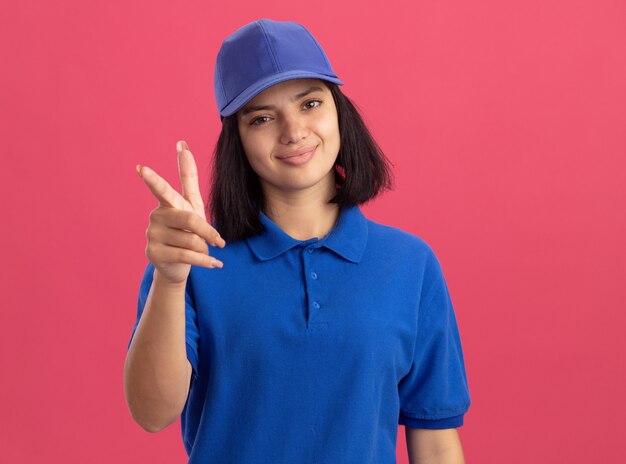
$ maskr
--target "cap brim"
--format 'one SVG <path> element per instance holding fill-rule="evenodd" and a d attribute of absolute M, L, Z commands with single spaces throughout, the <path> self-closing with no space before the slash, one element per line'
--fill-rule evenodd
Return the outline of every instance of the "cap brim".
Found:
<path fill-rule="evenodd" d="M 327 81 L 332 82 L 338 85 L 343 85 L 343 82 L 339 80 L 336 76 L 330 76 L 314 72 L 306 71 L 289 71 L 273 75 L 266 79 L 260 81 L 247 88 L 237 96 L 220 111 L 221 118 L 234 114 L 259 93 L 275 84 L 289 80 L 303 78 L 315 78 Z"/>

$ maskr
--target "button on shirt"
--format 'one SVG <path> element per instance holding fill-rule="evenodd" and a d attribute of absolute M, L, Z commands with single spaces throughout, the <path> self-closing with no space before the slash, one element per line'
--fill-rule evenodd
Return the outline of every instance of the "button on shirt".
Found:
<path fill-rule="evenodd" d="M 398 425 L 435 429 L 461 426 L 470 402 L 460 338 L 452 303 L 439 261 L 428 244 L 415 235 L 366 219 L 358 206 L 344 207 L 334 228 L 327 236 L 303 241 L 290 237 L 263 213 L 259 216 L 266 229 L 262 234 L 210 249 L 211 254 L 225 263 L 221 270 L 192 266 L 186 288 L 186 351 L 193 370 L 189 395 L 181 417 L 183 441 L 191 463 L 219 462 L 224 463 L 395 464 Z M 150 289 L 154 268 L 149 262 L 141 282 L 134 334 Z"/>

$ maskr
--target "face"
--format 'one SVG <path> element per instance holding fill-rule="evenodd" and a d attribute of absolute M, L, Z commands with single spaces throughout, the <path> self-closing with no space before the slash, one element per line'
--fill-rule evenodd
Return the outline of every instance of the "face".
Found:
<path fill-rule="evenodd" d="M 238 127 L 243 147 L 250 165 L 259 177 L 263 190 L 266 195 L 276 192 L 288 193 L 302 191 L 318 192 L 322 195 L 326 195 L 335 188 L 335 181 L 333 167 L 340 148 L 340 139 L 337 112 L 331 92 L 323 81 L 315 79 L 298 79 L 283 82 L 266 89 L 245 105 L 237 114 Z"/>

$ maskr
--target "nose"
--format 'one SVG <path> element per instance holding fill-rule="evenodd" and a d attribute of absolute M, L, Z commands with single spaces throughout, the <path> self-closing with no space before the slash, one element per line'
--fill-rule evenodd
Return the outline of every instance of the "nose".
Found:
<path fill-rule="evenodd" d="M 305 123 L 302 118 L 297 115 L 285 115 L 282 122 L 281 131 L 281 143 L 286 144 L 296 144 L 306 137 L 308 134 L 308 130 Z"/>

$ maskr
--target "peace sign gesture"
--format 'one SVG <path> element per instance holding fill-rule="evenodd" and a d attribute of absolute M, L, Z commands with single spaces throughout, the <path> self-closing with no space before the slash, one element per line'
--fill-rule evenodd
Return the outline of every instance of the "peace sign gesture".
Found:
<path fill-rule="evenodd" d="M 224 266 L 222 262 L 210 256 L 207 243 L 213 246 L 225 247 L 225 242 L 217 231 L 206 220 L 203 200 L 200 193 L 196 163 L 184 140 L 177 143 L 179 175 L 182 188 L 182 196 L 154 171 L 148 167 L 137 165 L 137 172 L 159 202 L 159 206 L 151 211 L 149 227 L 146 232 L 147 240 L 146 255 L 161 275 L 172 283 L 183 283 L 187 278 L 192 264 L 211 268 Z"/>

